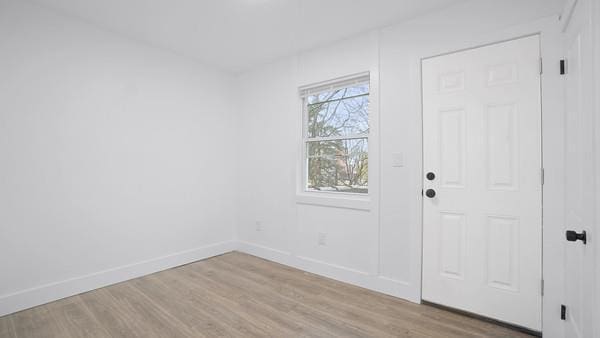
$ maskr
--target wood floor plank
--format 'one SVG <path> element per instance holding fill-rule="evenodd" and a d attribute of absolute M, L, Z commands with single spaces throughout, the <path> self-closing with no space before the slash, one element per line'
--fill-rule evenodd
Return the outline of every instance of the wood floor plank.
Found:
<path fill-rule="evenodd" d="M 402 332 L 404 334 L 408 333 L 426 335 L 428 330 L 421 331 L 419 326 L 414 327 L 415 321 L 419 321 L 418 314 L 411 311 L 404 311 L 401 316 L 395 318 L 390 316 L 388 309 L 379 313 L 368 310 L 368 305 L 373 302 L 373 299 L 361 299 L 361 301 L 347 301 L 351 294 L 339 292 L 336 288 L 328 290 L 319 286 L 320 294 L 308 293 L 304 295 L 306 303 L 327 313 L 334 312 L 338 316 L 352 322 L 360 321 L 362 325 L 369 325 L 380 330 L 384 327 L 387 334 L 396 335 Z M 303 293 L 302 288 L 296 289 L 298 285 L 314 285 L 315 281 L 312 276 L 302 272 L 302 276 L 298 276 L 296 271 L 291 270 L 292 275 L 288 277 L 282 276 L 274 276 L 280 272 L 278 268 L 268 277 L 277 281 L 277 284 L 285 288 L 287 284 L 297 292 Z M 427 329 L 446 329 L 447 333 L 452 333 L 452 330 L 441 327 L 436 323 L 429 323 Z M 461 330 L 453 333 L 458 336 L 469 336 L 469 333 Z M 360 290 L 352 290 L 352 292 L 363 291 L 359 288 L 355 288 Z M 268 265 L 273 264 L 268 261 Z M 304 276 L 308 279 L 303 280 Z M 365 322 L 370 320 L 370 323 Z M 379 335 L 384 334 L 380 332 Z"/>
<path fill-rule="evenodd" d="M 334 304 L 323 304 L 320 300 L 319 295 L 315 293 L 304 295 L 300 299 L 297 297 L 291 298 L 287 295 L 299 295 L 301 291 L 295 292 L 288 289 L 283 285 L 279 284 L 251 273 L 238 269 L 234 266 L 218 260 L 212 260 L 208 262 L 217 270 L 223 273 L 225 278 L 232 283 L 243 282 L 243 284 L 235 284 L 236 287 L 244 287 L 252 290 L 256 293 L 257 299 L 265 300 L 274 299 L 286 299 L 297 304 L 292 310 L 296 315 L 302 310 L 305 316 L 309 311 L 320 318 L 328 319 L 329 326 L 336 322 L 335 333 L 339 332 L 342 328 L 351 329 L 345 334 L 354 334 L 358 336 L 385 336 L 387 332 L 381 331 L 378 326 L 382 323 L 376 323 L 369 318 L 357 315 L 350 310 L 342 309 Z"/>
<path fill-rule="evenodd" d="M 264 310 L 258 303 L 249 296 L 245 289 L 228 287 L 227 283 L 219 279 L 216 275 L 208 273 L 209 277 L 194 272 L 186 269 L 177 272 L 178 281 L 183 283 L 189 289 L 195 290 L 194 294 L 202 295 L 208 298 L 210 303 L 216 304 L 215 308 L 219 308 L 225 310 L 227 315 L 223 316 L 232 323 L 231 325 L 241 330 L 252 330 L 247 335 L 258 336 L 272 335 L 279 336 L 291 336 L 294 332 L 294 328 L 287 325 L 279 325 L 281 318 L 281 312 L 276 312 L 272 311 L 265 315 Z"/>
<path fill-rule="evenodd" d="M 112 337 L 143 337 L 145 332 L 144 328 L 138 326 L 143 326 L 143 322 L 138 320 L 138 316 L 126 307 L 122 306 L 112 295 L 107 288 L 102 288 L 97 290 L 79 295 L 86 307 L 104 328 Z"/>
<path fill-rule="evenodd" d="M 317 310 L 326 316 L 331 314 L 347 323 L 346 325 L 358 324 L 363 328 L 368 328 L 371 336 L 404 336 L 408 335 L 427 336 L 436 330 L 443 330 L 449 335 L 464 337 L 472 336 L 470 332 L 459 328 L 446 327 L 434 322 L 424 326 L 419 326 L 420 317 L 418 313 L 404 311 L 403 316 L 392 317 L 388 311 L 375 312 L 368 308 L 369 302 L 346 301 L 348 294 L 336 293 L 333 297 L 323 290 L 319 293 L 305 292 L 285 283 L 300 280 L 301 284 L 312 285 L 310 280 L 303 282 L 297 277 L 284 280 L 279 279 L 275 284 L 285 294 L 305 293 L 300 297 L 304 303 Z M 247 274 L 254 274 L 254 281 L 259 285 L 269 285 L 268 279 L 258 271 L 251 271 L 244 269 L 240 269 L 240 266 L 232 266 L 230 272 L 242 275 Z M 211 260 L 215 265 L 219 260 Z M 228 269 L 221 267 L 221 271 Z M 284 290 L 289 287 L 292 290 Z"/>
<path fill-rule="evenodd" d="M 111 286 L 107 288 L 108 291 L 116 301 L 119 307 L 123 308 L 122 312 L 129 316 L 129 322 L 135 324 L 135 332 L 139 332 L 141 337 L 194 337 L 193 332 L 189 331 L 186 327 L 180 324 L 177 319 L 168 314 L 140 292 L 129 282 Z"/>
<path fill-rule="evenodd" d="M 415 304 L 369 290 L 312 274 L 245 254 L 234 252 L 89 292 L 0 318 L 0 338 L 43 337 L 264 337 L 510 337 L 527 337 L 528 335 L 496 324 L 431 306 Z"/>
<path fill-rule="evenodd" d="M 160 274 L 157 274 L 135 281 L 137 287 L 145 294 L 150 297 L 163 308 L 187 325 L 192 331 L 196 332 L 200 335 L 207 336 L 231 337 L 241 335 L 242 331 L 237 331 L 232 327 L 224 324 L 223 317 L 216 315 L 205 309 L 219 307 L 218 303 L 207 304 L 206 302 L 197 301 L 198 297 L 185 288 L 179 288 L 174 285 L 161 281 Z"/>
<path fill-rule="evenodd" d="M 211 314 L 215 316 L 235 330 L 241 331 L 244 336 L 268 336 L 271 332 L 272 326 L 272 322 L 257 314 L 253 307 L 248 305 L 245 301 L 247 297 L 242 289 L 220 289 L 223 286 L 213 280 L 213 276 L 206 277 L 196 275 L 188 269 L 175 270 L 173 274 L 161 274 L 160 276 L 164 282 L 170 285 L 175 285 L 180 289 L 189 291 L 189 297 L 209 309 Z"/>
<path fill-rule="evenodd" d="M 75 338 L 84 337 L 109 337 L 111 336 L 89 311 L 79 296 L 74 296 L 47 304 L 46 306 L 53 319 L 65 334 L 66 336 Z"/>
<path fill-rule="evenodd" d="M 4 317 L 0 317 L 0 337 L 5 338 L 16 338 L 16 334 L 12 321 L 12 317 L 10 316 L 2 316 Z"/>
<path fill-rule="evenodd" d="M 11 315 L 17 337 L 26 337 L 30 338 L 45 337 L 69 337 L 68 332 L 55 321 L 51 313 L 51 309 L 46 304 Z"/>
<path fill-rule="evenodd" d="M 216 260 L 209 260 L 205 264 L 190 266 L 195 270 L 191 272 L 201 276 L 205 274 L 212 274 L 211 279 L 215 281 L 217 285 L 225 288 L 224 293 L 229 289 L 235 289 L 244 290 L 243 294 L 247 298 L 269 306 L 278 307 L 280 308 L 275 310 L 279 313 L 286 313 L 291 317 L 294 322 L 301 321 L 304 325 L 308 325 L 335 336 L 366 336 L 373 335 L 375 332 L 370 332 L 364 328 L 357 327 L 352 323 L 344 323 L 340 318 L 332 317 L 328 314 L 317 311 L 309 305 L 297 300 L 278 295 L 273 286 L 268 283 L 260 284 L 244 278 L 242 271 L 228 271 L 222 266 L 213 266 Z M 306 316 L 310 315 L 320 320 L 317 321 L 307 321 L 306 318 L 298 316 L 299 311 L 302 311 Z M 324 321 L 321 319 L 329 319 Z"/>
<path fill-rule="evenodd" d="M 283 285 L 289 284 L 301 290 L 302 286 L 318 284 L 320 290 L 319 299 L 328 300 L 328 304 L 344 303 L 358 305 L 362 308 L 370 310 L 387 317 L 396 322 L 409 321 L 403 324 L 418 332 L 429 335 L 444 331 L 447 336 L 465 337 L 470 336 L 510 336 L 521 337 L 525 335 L 497 325 L 472 318 L 431 307 L 413 303 L 344 283 L 303 272 L 271 262 L 256 258 L 247 260 L 241 253 L 240 255 L 225 255 L 217 258 L 236 264 L 238 268 L 246 267 L 243 271 L 253 271 L 265 275 Z M 439 315 L 435 318 L 435 314 L 442 314 L 446 317 L 441 321 Z M 451 318 L 461 318 L 458 322 Z M 278 268 L 273 268 L 274 264 Z"/>
<path fill-rule="evenodd" d="M 313 331 L 318 332 L 322 335 L 338 336 L 342 335 L 350 337 L 361 336 L 367 336 L 368 332 L 356 328 L 351 325 L 335 326 L 334 322 L 338 320 L 336 317 L 324 322 L 320 319 L 327 319 L 328 314 L 319 314 L 313 309 L 303 309 L 303 311 L 315 316 L 318 315 L 319 321 L 310 321 L 303 317 L 298 316 L 298 307 L 307 307 L 304 304 L 284 297 L 274 297 L 274 293 L 261 285 L 252 284 L 248 280 L 244 280 L 240 274 L 235 277 L 229 274 L 221 268 L 217 268 L 218 274 L 210 277 L 215 281 L 215 289 L 220 291 L 225 298 L 229 289 L 235 289 L 244 290 L 242 300 L 243 304 L 247 305 L 251 304 L 254 309 L 254 314 L 261 314 L 259 307 L 263 306 L 272 307 L 270 311 L 264 313 L 263 317 L 271 316 L 276 313 L 287 317 L 278 321 L 281 323 L 297 323 L 301 324 L 300 330 L 304 333 Z M 210 266 L 205 266 L 208 270 L 202 271 L 196 266 L 196 270 L 192 273 L 200 276 L 204 273 L 211 273 Z M 302 330 L 305 327 L 309 327 L 307 331 Z"/>

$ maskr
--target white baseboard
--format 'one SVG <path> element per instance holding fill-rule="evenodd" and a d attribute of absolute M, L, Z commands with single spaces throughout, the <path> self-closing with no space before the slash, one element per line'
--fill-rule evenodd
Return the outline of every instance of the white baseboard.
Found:
<path fill-rule="evenodd" d="M 168 269 L 219 255 L 236 250 L 275 262 L 340 281 L 418 303 L 421 297 L 416 288 L 405 282 L 379 276 L 337 265 L 304 257 L 293 255 L 289 252 L 274 249 L 243 241 L 226 241 L 123 266 L 61 281 L 43 285 L 0 296 L 0 316 L 6 315 L 64 298 Z"/>
<path fill-rule="evenodd" d="M 264 246 L 243 241 L 237 241 L 237 250 L 241 252 L 246 253 L 258 257 L 271 261 L 286 265 L 291 266 L 293 257 L 291 253 L 286 251 L 279 250 Z"/>
<path fill-rule="evenodd" d="M 164 256 L 86 275 L 44 285 L 0 296 L 0 316 L 2 316 L 71 296 L 106 286 L 157 272 L 229 252 L 234 251 L 237 245 L 236 241 L 226 241 Z"/>
<path fill-rule="evenodd" d="M 420 294 L 418 289 L 406 282 L 392 279 L 387 277 L 369 274 L 369 273 L 321 261 L 306 257 L 292 255 L 292 253 L 271 248 L 243 241 L 239 241 L 237 245 L 237 250 L 249 254 L 272 261 L 302 270 L 350 284 L 404 299 L 416 303 L 420 303 L 421 299 Z"/>

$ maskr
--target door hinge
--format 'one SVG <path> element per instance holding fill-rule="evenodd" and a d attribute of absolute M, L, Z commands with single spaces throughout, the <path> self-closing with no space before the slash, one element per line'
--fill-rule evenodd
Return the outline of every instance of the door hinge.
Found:
<path fill-rule="evenodd" d="M 566 320 L 566 314 L 567 310 L 566 306 L 561 304 L 561 311 L 560 316 L 561 320 Z"/>
<path fill-rule="evenodd" d="M 542 278 L 541 283 L 541 295 L 544 296 L 544 281 Z"/>
<path fill-rule="evenodd" d="M 544 185 L 545 179 L 545 172 L 544 168 L 541 168 L 540 171 L 540 175 L 541 185 Z"/>
<path fill-rule="evenodd" d="M 543 60 L 540 56 L 539 63 L 539 71 L 540 75 L 543 74 Z"/>
<path fill-rule="evenodd" d="M 567 67 L 566 61 L 565 59 L 561 59 L 560 62 L 560 73 L 561 75 L 565 75 L 567 71 L 566 67 Z"/>

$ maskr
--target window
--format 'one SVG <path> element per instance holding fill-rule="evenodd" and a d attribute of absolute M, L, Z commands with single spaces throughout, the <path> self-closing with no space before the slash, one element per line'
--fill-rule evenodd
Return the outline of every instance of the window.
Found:
<path fill-rule="evenodd" d="M 368 149 L 369 127 L 369 75 L 340 82 L 301 90 L 304 109 L 304 149 L 305 163 L 304 186 L 307 191 L 342 192 L 347 193 L 368 193 Z"/>

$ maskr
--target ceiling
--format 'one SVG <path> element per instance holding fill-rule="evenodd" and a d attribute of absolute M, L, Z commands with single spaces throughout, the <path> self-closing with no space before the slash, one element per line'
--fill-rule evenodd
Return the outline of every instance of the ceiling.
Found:
<path fill-rule="evenodd" d="M 239 72 L 259 64 L 376 28 L 400 21 L 462 1 L 458 0 L 100 0 L 33 0 L 38 4 L 57 10 L 133 38 L 186 55 L 228 71 Z"/>
<path fill-rule="evenodd" d="M 134 39 L 138 40 L 188 56 L 226 71 L 241 72 L 254 66 L 357 34 L 405 20 L 461 2 L 466 0 L 30 0 L 41 5 L 81 19 Z M 563 0 L 528 0 L 521 3 L 535 13 L 544 14 L 556 13 Z"/>

